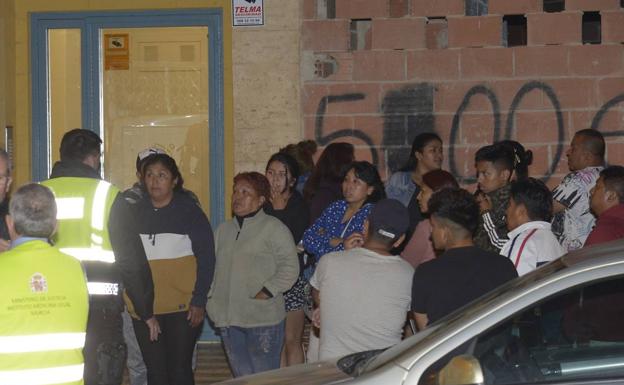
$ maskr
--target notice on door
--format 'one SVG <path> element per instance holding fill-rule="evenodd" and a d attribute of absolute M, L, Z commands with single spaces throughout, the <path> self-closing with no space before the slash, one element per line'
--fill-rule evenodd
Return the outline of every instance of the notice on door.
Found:
<path fill-rule="evenodd" d="M 251 26 L 264 25 L 264 17 L 263 0 L 232 0 L 233 26 Z"/>
<path fill-rule="evenodd" d="M 104 56 L 104 64 L 105 70 L 129 70 L 129 34 L 104 34 L 104 45 L 105 49 Z"/>

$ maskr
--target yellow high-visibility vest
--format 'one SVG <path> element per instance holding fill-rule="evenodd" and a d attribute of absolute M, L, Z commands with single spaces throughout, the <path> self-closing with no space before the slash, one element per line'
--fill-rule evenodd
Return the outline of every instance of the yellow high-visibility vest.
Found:
<path fill-rule="evenodd" d="M 118 283 L 111 269 L 111 274 L 106 273 L 107 268 L 101 264 L 111 264 L 115 262 L 115 257 L 111 246 L 108 229 L 108 221 L 111 208 L 119 190 L 110 183 L 98 179 L 78 177 L 59 177 L 40 182 L 52 190 L 57 204 L 57 212 L 58 228 L 52 240 L 59 250 L 76 258 L 82 262 L 87 272 L 89 293 L 93 295 L 120 295 Z M 97 274 L 92 274 L 94 269 L 98 269 Z M 110 279 L 101 278 L 108 275 Z M 89 262 L 98 262 L 90 265 Z"/>
<path fill-rule="evenodd" d="M 84 346 L 88 313 L 88 296 L 86 282 L 82 268 L 77 260 L 60 252 L 42 240 L 30 240 L 0 255 L 0 349 L 0 384 L 7 385 L 83 384 L 83 359 L 82 350 Z"/>

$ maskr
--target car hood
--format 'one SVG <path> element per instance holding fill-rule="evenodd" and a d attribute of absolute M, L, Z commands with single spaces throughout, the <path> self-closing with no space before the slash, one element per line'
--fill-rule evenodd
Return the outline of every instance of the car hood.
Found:
<path fill-rule="evenodd" d="M 236 378 L 218 384 L 229 385 L 275 385 L 286 384 L 290 385 L 295 383 L 301 385 L 334 384 L 343 382 L 352 378 L 339 369 L 336 363 L 337 360 L 306 364 L 298 365 L 277 370 L 269 371 L 253 375 Z"/>

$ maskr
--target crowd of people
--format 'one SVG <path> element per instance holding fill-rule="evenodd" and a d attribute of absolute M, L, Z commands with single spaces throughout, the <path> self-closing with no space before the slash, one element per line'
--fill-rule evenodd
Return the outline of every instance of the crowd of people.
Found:
<path fill-rule="evenodd" d="M 234 177 L 231 201 L 232 217 L 213 230 L 194 193 L 184 188 L 184 180 L 174 159 L 159 148 L 149 148 L 136 155 L 137 184 L 122 192 L 100 178 L 100 137 L 87 130 L 69 130 L 61 142 L 60 158 L 47 182 L 22 186 L 8 200 L 12 169 L 7 154 L 0 151 L 0 214 L 7 217 L 0 227 L 0 275 L 0 288 L 6 293 L 16 291 L 11 285 L 21 273 L 31 284 L 32 291 L 9 296 L 9 301 L 45 301 L 34 298 L 44 292 L 76 300 L 67 316 L 59 316 L 58 309 L 34 318 L 33 326 L 49 322 L 46 333 L 69 332 L 84 336 L 66 353 L 74 371 L 62 378 L 68 383 L 78 383 L 76 349 L 83 349 L 85 384 L 120 384 L 124 366 L 128 366 L 131 384 L 193 384 L 194 348 L 206 316 L 220 337 L 232 371 L 236 377 L 296 364 L 334 358 L 361 351 L 386 348 L 423 329 L 489 291 L 575 249 L 624 237 L 624 166 L 606 165 L 604 137 L 594 129 L 576 131 L 566 155 L 570 172 L 552 192 L 542 181 L 528 175 L 533 153 L 516 141 L 507 140 L 483 146 L 475 154 L 476 191 L 461 188 L 455 176 L 443 169 L 443 141 L 435 132 L 416 135 L 405 166 L 390 176 L 385 184 L 373 163 L 355 160 L 353 144 L 339 142 L 327 145 L 314 163 L 317 146 L 311 140 L 289 145 L 269 157 L 264 173 L 243 171 Z M 2 320 L 32 319 L 32 313 L 0 310 Z M 302 342 L 307 316 L 313 323 L 306 352 Z M 64 275 L 53 269 L 52 259 L 68 269 Z M 66 253 L 81 261 L 87 281 L 85 289 L 83 272 Z M 52 281 L 66 280 L 66 291 L 52 285 Z M 49 350 L 68 348 L 60 342 Z M 30 263 L 41 264 L 41 269 L 31 270 Z M 28 379 L 29 369 L 18 373 Z"/>

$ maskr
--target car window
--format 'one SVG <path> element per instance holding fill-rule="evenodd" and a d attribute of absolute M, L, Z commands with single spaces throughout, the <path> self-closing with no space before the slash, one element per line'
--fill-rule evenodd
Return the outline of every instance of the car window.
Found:
<path fill-rule="evenodd" d="M 609 378 L 624 378 L 624 277 L 596 283 L 562 293 L 515 315 L 511 318 L 479 335 L 430 367 L 420 381 L 420 385 L 435 382 L 436 374 L 452 357 L 461 354 L 468 354 L 477 359 L 481 367 L 486 385 L 522 384 Z"/>
<path fill-rule="evenodd" d="M 412 357 L 413 351 L 418 350 L 418 346 L 428 340 L 439 338 L 439 336 L 448 333 L 448 329 L 456 324 L 460 324 L 477 314 L 481 313 L 485 309 L 495 306 L 502 296 L 509 292 L 529 290 L 535 283 L 564 269 L 566 266 L 561 259 L 558 259 L 528 274 L 510 281 L 490 292 L 433 323 L 427 326 L 425 330 L 417 333 L 413 336 L 390 348 L 368 363 L 361 373 L 368 373 L 382 367 L 390 362 L 399 361 L 407 357 Z"/>

